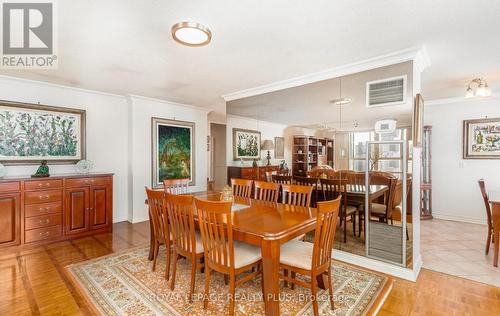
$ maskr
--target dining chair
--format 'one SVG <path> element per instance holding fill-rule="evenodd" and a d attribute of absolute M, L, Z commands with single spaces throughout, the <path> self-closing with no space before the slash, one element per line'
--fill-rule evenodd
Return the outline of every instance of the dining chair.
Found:
<path fill-rule="evenodd" d="M 172 242 L 170 238 L 170 235 L 168 219 L 168 214 L 165 196 L 165 191 L 153 190 L 146 187 L 150 216 L 152 222 L 153 234 L 153 262 L 152 271 L 155 271 L 156 267 L 156 263 L 159 253 L 159 247 L 164 244 L 166 248 L 166 262 L 165 279 L 169 280 L 170 264 L 170 257 Z"/>
<path fill-rule="evenodd" d="M 311 196 L 311 206 L 314 207 L 316 206 L 316 201 L 318 201 L 318 197 L 319 191 L 317 187 L 318 187 L 319 182 L 319 178 L 315 177 L 302 177 L 296 176 L 298 177 L 294 177 L 295 184 L 305 186 L 311 186 L 313 189 Z"/>
<path fill-rule="evenodd" d="M 331 255 L 340 207 L 341 195 L 333 201 L 318 202 L 315 234 L 313 243 L 303 242 L 292 240 L 282 245 L 280 251 L 280 267 L 285 271 L 291 271 L 290 277 L 288 274 L 280 274 L 280 278 L 291 283 L 294 290 L 294 284 L 311 289 L 313 310 L 315 316 L 319 315 L 318 309 L 317 294 L 318 290 L 317 277 L 322 276 L 326 274 L 328 282 L 329 297 L 331 310 L 334 309 L 331 261 Z M 308 282 L 296 278 L 297 273 L 303 276 L 311 278 Z"/>
<path fill-rule="evenodd" d="M 272 178 L 272 182 L 280 184 L 292 184 L 292 176 L 286 175 L 273 175 Z"/>
<path fill-rule="evenodd" d="M 279 173 L 276 171 L 266 171 L 265 173 L 266 181 L 268 182 L 272 182 L 272 179 L 273 175 L 277 175 Z"/>
<path fill-rule="evenodd" d="M 376 202 L 371 202 L 371 207 L 369 211 L 371 217 L 377 217 L 381 221 L 387 223 L 391 218 L 391 224 L 393 224 L 392 215 L 392 202 L 394 197 L 396 186 L 398 179 L 392 175 L 388 173 L 376 172 L 372 172 L 369 177 L 370 185 L 385 185 L 389 187 L 388 192 L 382 199 L 382 201 Z M 402 183 L 400 191 L 402 195 Z"/>
<path fill-rule="evenodd" d="M 311 186 L 296 185 L 288 184 L 282 184 L 282 203 L 287 204 L 298 206 L 309 207 L 311 203 L 311 198 L 313 187 Z"/>
<path fill-rule="evenodd" d="M 180 179 L 164 179 L 163 181 L 165 193 L 166 192 L 173 194 L 184 194 L 188 193 L 188 189 L 190 180 L 189 178 L 184 178 Z"/>
<path fill-rule="evenodd" d="M 211 270 L 216 271 L 225 275 L 229 275 L 229 314 L 234 316 L 234 311 L 235 303 L 234 299 L 236 286 L 253 279 L 262 273 L 261 254 L 261 249 L 251 245 L 233 240 L 233 232 L 231 208 L 232 203 L 223 201 L 209 201 L 198 199 L 194 198 L 198 216 L 198 221 L 201 233 L 204 250 L 205 266 L 205 280 L 204 309 L 208 307 L 210 287 Z M 238 280 L 236 280 L 236 276 L 246 272 L 250 272 Z M 256 268 L 254 272 L 252 268 Z"/>
<path fill-rule="evenodd" d="M 402 215 L 403 191 L 402 180 L 398 180 L 395 188 L 392 202 L 391 207 L 392 211 L 390 212 L 391 220 L 392 225 L 392 219 L 396 216 L 402 222 Z M 412 209 L 409 204 L 407 204 L 406 213 L 406 223 L 412 223 Z M 408 196 L 411 191 L 412 181 L 411 177 L 407 177 L 407 193 L 406 195 L 407 199 L 406 203 L 408 203 Z M 409 239 L 408 226 L 406 226 L 406 235 L 408 241 Z"/>
<path fill-rule="evenodd" d="M 347 179 L 338 178 L 340 179 L 320 179 L 320 183 L 323 196 L 323 200 L 327 201 L 337 199 L 340 195 L 341 199 L 341 204 L 339 213 L 340 221 L 340 225 L 344 224 L 343 225 L 344 235 L 344 243 L 346 243 L 347 227 L 347 218 L 349 217 L 352 223 L 354 236 L 356 236 L 356 214 L 358 210 L 356 206 L 350 205 L 348 203 L 347 194 L 346 189 Z"/>
<path fill-rule="evenodd" d="M 234 196 L 238 196 L 246 198 L 251 198 L 253 182 L 253 180 L 240 179 L 232 178 L 231 180 L 231 184 L 233 191 Z"/>
<path fill-rule="evenodd" d="M 499 242 L 498 240 L 494 240 L 493 236 L 494 236 L 492 217 L 491 211 L 491 207 L 485 185 L 484 179 L 479 179 L 478 182 L 483 199 L 484 202 L 487 215 L 488 234 L 486 243 L 485 254 L 488 255 L 490 247 L 490 244 L 493 243 Z"/>
<path fill-rule="evenodd" d="M 203 261 L 204 249 L 200 234 L 196 233 L 193 214 L 193 195 L 175 195 L 166 193 L 166 203 L 172 236 L 173 246 L 173 268 L 170 289 L 174 290 L 175 286 L 177 267 L 177 262 L 180 256 L 190 260 L 191 264 L 191 280 L 189 296 L 189 302 L 192 302 L 193 295 L 195 284 L 196 270 L 204 267 Z"/>
<path fill-rule="evenodd" d="M 255 187 L 254 192 L 254 199 L 272 202 L 278 202 L 279 193 L 280 187 L 280 185 L 272 182 L 255 181 L 254 183 Z"/>

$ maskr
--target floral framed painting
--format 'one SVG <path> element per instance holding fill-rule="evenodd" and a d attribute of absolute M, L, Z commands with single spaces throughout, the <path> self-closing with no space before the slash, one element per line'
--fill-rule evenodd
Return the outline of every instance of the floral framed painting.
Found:
<path fill-rule="evenodd" d="M 463 123 L 463 159 L 500 159 L 500 118 L 493 118 L 491 119 L 486 119 L 464 120 Z"/>
<path fill-rule="evenodd" d="M 86 114 L 85 110 L 57 107 L 44 105 L 4 101 L 0 101 L 0 162 L 7 165 L 12 164 L 29 164 L 38 163 L 42 160 L 62 164 L 75 163 L 85 158 L 85 124 Z"/>
<path fill-rule="evenodd" d="M 159 188 L 163 187 L 163 180 L 168 179 L 183 179 L 190 178 L 189 185 L 195 185 L 195 123 L 175 120 L 171 120 L 152 117 L 152 184 L 153 188 Z"/>
<path fill-rule="evenodd" d="M 261 135 L 260 131 L 241 129 L 233 128 L 233 160 L 247 160 L 260 159 L 261 157 L 260 149 L 261 145 Z"/>

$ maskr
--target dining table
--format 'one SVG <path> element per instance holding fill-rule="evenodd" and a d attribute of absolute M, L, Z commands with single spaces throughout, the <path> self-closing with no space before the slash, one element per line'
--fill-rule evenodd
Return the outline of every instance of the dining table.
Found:
<path fill-rule="evenodd" d="M 494 267 L 498 267 L 498 263 L 500 243 L 499 241 L 500 239 L 500 191 L 489 191 L 488 194 L 489 201 L 491 205 L 491 214 L 493 227 L 494 253 L 493 263 Z"/>
<path fill-rule="evenodd" d="M 238 240 L 261 248 L 262 260 L 262 266 L 263 298 L 265 306 L 265 315 L 280 315 L 280 293 L 279 289 L 280 273 L 280 245 L 314 230 L 316 223 L 316 209 L 311 207 L 304 207 L 272 202 L 263 201 L 233 196 L 232 222 L 233 226 L 233 239 Z M 221 194 L 212 192 L 196 192 L 191 194 L 200 199 L 216 201 L 221 200 Z M 326 281 L 323 276 L 318 276 L 317 283 L 320 288 L 325 289 Z"/>

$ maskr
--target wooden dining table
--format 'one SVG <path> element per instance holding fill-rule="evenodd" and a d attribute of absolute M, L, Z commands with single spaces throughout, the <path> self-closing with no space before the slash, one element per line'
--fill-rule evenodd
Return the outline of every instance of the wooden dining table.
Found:
<path fill-rule="evenodd" d="M 279 289 L 280 261 L 280 246 L 286 242 L 314 230 L 316 222 L 316 208 L 303 207 L 238 197 L 234 197 L 233 205 L 238 206 L 232 213 L 233 237 L 235 239 L 261 248 L 263 272 L 263 295 L 266 315 L 280 315 L 280 293 Z M 198 198 L 208 200 L 220 200 L 220 193 L 199 192 L 192 194 Z M 317 280 L 319 287 L 325 289 L 325 279 L 320 275 Z"/>
<path fill-rule="evenodd" d="M 500 191 L 489 191 L 488 194 L 489 201 L 491 205 L 491 213 L 493 225 L 494 254 L 493 263 L 494 267 L 498 267 L 498 263 L 500 243 L 499 241 L 500 239 Z"/>

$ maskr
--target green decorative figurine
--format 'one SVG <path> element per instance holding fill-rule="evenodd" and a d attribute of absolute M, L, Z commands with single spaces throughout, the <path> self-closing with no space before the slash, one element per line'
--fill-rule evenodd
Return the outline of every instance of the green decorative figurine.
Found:
<path fill-rule="evenodd" d="M 35 174 L 31 175 L 32 178 L 36 178 L 49 177 L 49 168 L 46 160 L 43 160 L 40 165 Z"/>

